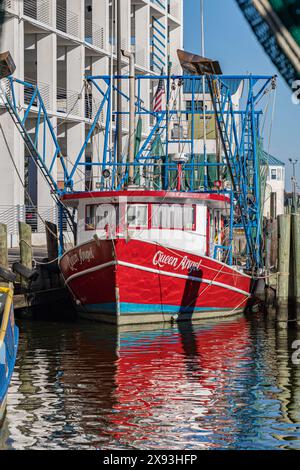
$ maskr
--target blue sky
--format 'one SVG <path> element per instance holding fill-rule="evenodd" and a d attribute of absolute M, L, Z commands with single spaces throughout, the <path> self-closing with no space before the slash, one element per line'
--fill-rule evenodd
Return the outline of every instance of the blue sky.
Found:
<path fill-rule="evenodd" d="M 207 57 L 219 60 L 224 74 L 244 74 L 250 72 L 254 74 L 273 75 L 279 73 L 257 40 L 244 17 L 235 0 L 204 0 L 205 10 L 205 30 L 206 52 Z M 287 163 L 287 187 L 290 188 L 291 166 L 288 162 L 288 158 L 299 158 L 297 171 L 298 183 L 300 179 L 300 105 L 293 104 L 291 100 L 292 92 L 279 75 L 278 80 L 275 114 L 271 140 L 270 153 Z M 199 54 L 201 50 L 200 0 L 184 0 L 184 46 L 186 50 Z"/>

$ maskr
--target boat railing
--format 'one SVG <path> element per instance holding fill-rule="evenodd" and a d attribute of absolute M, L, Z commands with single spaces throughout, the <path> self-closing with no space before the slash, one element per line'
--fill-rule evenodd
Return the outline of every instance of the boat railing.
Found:
<path fill-rule="evenodd" d="M 107 191 L 116 190 L 120 190 L 128 185 L 129 175 L 129 169 L 134 167 L 134 178 L 132 182 L 133 186 L 137 189 L 178 191 L 185 192 L 200 192 L 230 190 L 230 185 L 224 176 L 226 172 L 226 166 L 223 161 L 218 162 L 215 155 L 209 155 L 206 162 L 203 161 L 203 155 L 194 155 L 187 163 L 173 161 L 170 155 L 167 159 L 165 156 L 153 155 L 145 161 L 139 162 L 127 163 L 107 162 L 99 167 L 98 171 L 93 168 L 91 164 L 86 180 L 86 189 L 90 191 L 95 190 Z"/>

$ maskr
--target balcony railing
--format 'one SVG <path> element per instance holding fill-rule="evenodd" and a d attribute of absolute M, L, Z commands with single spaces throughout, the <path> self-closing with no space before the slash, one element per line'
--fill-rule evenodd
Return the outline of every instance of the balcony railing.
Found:
<path fill-rule="evenodd" d="M 52 24 L 51 0 L 24 0 L 24 15 L 45 24 L 50 25 Z"/>
<path fill-rule="evenodd" d="M 110 47 L 113 46 L 113 53 L 116 54 L 117 52 L 117 39 L 114 37 L 110 36 L 109 41 Z M 124 37 L 121 41 L 121 48 L 125 50 L 129 49 L 128 48 L 128 42 Z"/>
<path fill-rule="evenodd" d="M 7 230 L 9 235 L 16 234 L 18 233 L 18 221 L 25 222 L 26 217 L 25 216 L 25 206 L 21 205 L 16 205 L 12 206 L 8 205 L 0 205 L 0 223 L 7 225 Z"/>
<path fill-rule="evenodd" d="M 68 90 L 58 87 L 57 90 L 57 111 L 60 112 L 77 116 L 81 115 L 80 114 L 80 107 L 79 105 L 80 101 L 80 97 L 78 92 L 72 90 Z"/>
<path fill-rule="evenodd" d="M 104 29 L 91 21 L 87 19 L 85 21 L 85 42 L 93 45 L 99 48 L 104 49 Z"/>
<path fill-rule="evenodd" d="M 24 81 L 30 85 L 34 85 L 33 86 L 34 87 L 29 86 L 24 85 L 24 104 L 29 105 L 34 93 L 34 88 L 32 88 L 36 87 L 37 83 L 36 81 L 29 78 L 25 78 Z M 39 91 L 43 100 L 45 106 L 48 110 L 50 107 L 50 85 L 46 83 L 42 82 L 39 82 L 38 85 Z M 37 105 L 37 99 L 33 102 L 33 106 Z"/>
<path fill-rule="evenodd" d="M 140 48 L 136 46 L 138 45 L 132 44 L 131 47 L 131 52 L 135 54 L 135 64 L 138 66 L 145 68 L 149 68 L 149 57 L 147 54 L 146 48 Z"/>
<path fill-rule="evenodd" d="M 90 120 L 94 119 L 99 108 L 100 104 L 100 100 L 98 99 L 93 98 L 93 96 L 91 92 L 86 92 L 85 95 L 85 118 Z M 105 118 L 103 110 L 100 115 L 100 117 L 99 122 L 104 123 Z"/>
<path fill-rule="evenodd" d="M 39 207 L 27 205 L 23 209 L 25 213 L 25 222 L 32 227 L 32 233 L 46 233 L 44 221 L 52 222 L 57 225 L 59 224 L 58 217 L 58 211 L 57 206 L 51 206 Z M 66 231 L 68 227 L 66 219 L 65 221 L 64 219 L 63 228 Z"/>
<path fill-rule="evenodd" d="M 56 28 L 60 31 L 78 38 L 80 37 L 80 31 L 79 16 L 75 13 L 69 10 L 62 6 L 57 5 L 56 12 Z"/>
<path fill-rule="evenodd" d="M 44 221 L 48 221 L 58 225 L 58 211 L 56 206 L 45 206 L 39 207 L 28 205 L 7 205 L 1 206 L 0 204 L 0 223 L 7 225 L 7 231 L 9 235 L 18 235 L 18 221 L 25 222 L 31 226 L 33 233 L 45 233 L 45 226 Z M 64 230 L 67 230 L 68 226 L 66 221 L 64 221 Z"/>

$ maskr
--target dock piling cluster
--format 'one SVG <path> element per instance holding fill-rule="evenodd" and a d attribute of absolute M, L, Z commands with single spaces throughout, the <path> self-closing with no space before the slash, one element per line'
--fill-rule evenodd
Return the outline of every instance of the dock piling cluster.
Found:
<path fill-rule="evenodd" d="M 276 301 L 276 320 L 278 323 L 287 324 L 288 321 L 296 321 L 300 325 L 300 213 L 287 213 L 278 216 L 277 220 L 278 230 L 278 253 L 277 272 Z"/>
<path fill-rule="evenodd" d="M 57 225 L 46 221 L 47 256 L 39 261 L 35 260 L 33 251 L 32 240 L 32 230 L 30 226 L 23 222 L 19 222 L 19 260 L 13 262 L 9 255 L 8 245 L 7 228 L 5 224 L 0 224 L 0 285 L 5 287 L 10 283 L 14 283 L 14 306 L 16 311 L 21 311 L 25 312 L 33 311 L 35 307 L 50 306 L 58 302 L 68 308 L 70 307 L 70 302 L 65 288 L 61 281 L 57 262 L 58 256 L 58 248 Z"/>

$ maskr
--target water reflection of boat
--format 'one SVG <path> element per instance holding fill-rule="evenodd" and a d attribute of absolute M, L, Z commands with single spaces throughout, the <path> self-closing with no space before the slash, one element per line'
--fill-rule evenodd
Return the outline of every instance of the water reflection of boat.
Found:
<path fill-rule="evenodd" d="M 73 415 L 80 416 L 81 426 L 85 435 L 93 434 L 95 440 L 114 446 L 136 446 L 143 448 L 143 441 L 157 443 L 159 440 L 167 446 L 176 446 L 174 441 L 178 428 L 185 422 L 194 421 L 193 426 L 198 427 L 197 421 L 209 416 L 216 406 L 223 407 L 227 399 L 226 389 L 236 369 L 245 358 L 248 344 L 248 323 L 242 318 L 219 323 L 213 321 L 200 326 L 188 324 L 141 331 L 108 327 L 102 336 L 95 328 L 83 327 L 82 332 L 76 335 L 76 345 L 72 355 L 62 356 L 64 373 L 60 384 L 69 391 L 64 397 L 65 405 Z M 217 424 L 207 423 L 211 432 L 215 432 L 219 429 Z M 95 415 L 93 423 L 87 418 Z M 73 364 L 77 364 L 75 372 Z M 115 350 L 111 347 L 114 342 Z M 76 395 L 76 406 L 74 401 Z"/>
<path fill-rule="evenodd" d="M 222 448 L 246 449 L 299 448 L 299 367 L 291 365 L 291 345 L 295 339 L 299 339 L 299 332 L 277 332 L 274 327 L 267 327 L 261 319 L 256 322 L 251 315 L 251 322 L 243 317 L 199 324 L 184 323 L 172 326 L 166 325 L 135 327 L 120 328 L 105 325 L 100 329 L 90 322 L 82 322 L 60 325 L 39 323 L 23 324 L 18 359 L 10 389 L 9 407 L 6 422 L 9 432 L 9 442 L 4 435 L 5 445 L 17 448 L 37 448 L 158 449 L 201 449 Z M 0 448 L 3 434 L 3 428 L 0 434 Z"/>
<path fill-rule="evenodd" d="M 9 386 L 15 363 L 18 343 L 18 329 L 15 324 L 14 320 L 13 299 L 13 292 L 11 288 L 0 288 L 0 323 L 1 327 L 0 332 L 0 425 L 3 420 L 6 408 L 7 391 Z"/>

